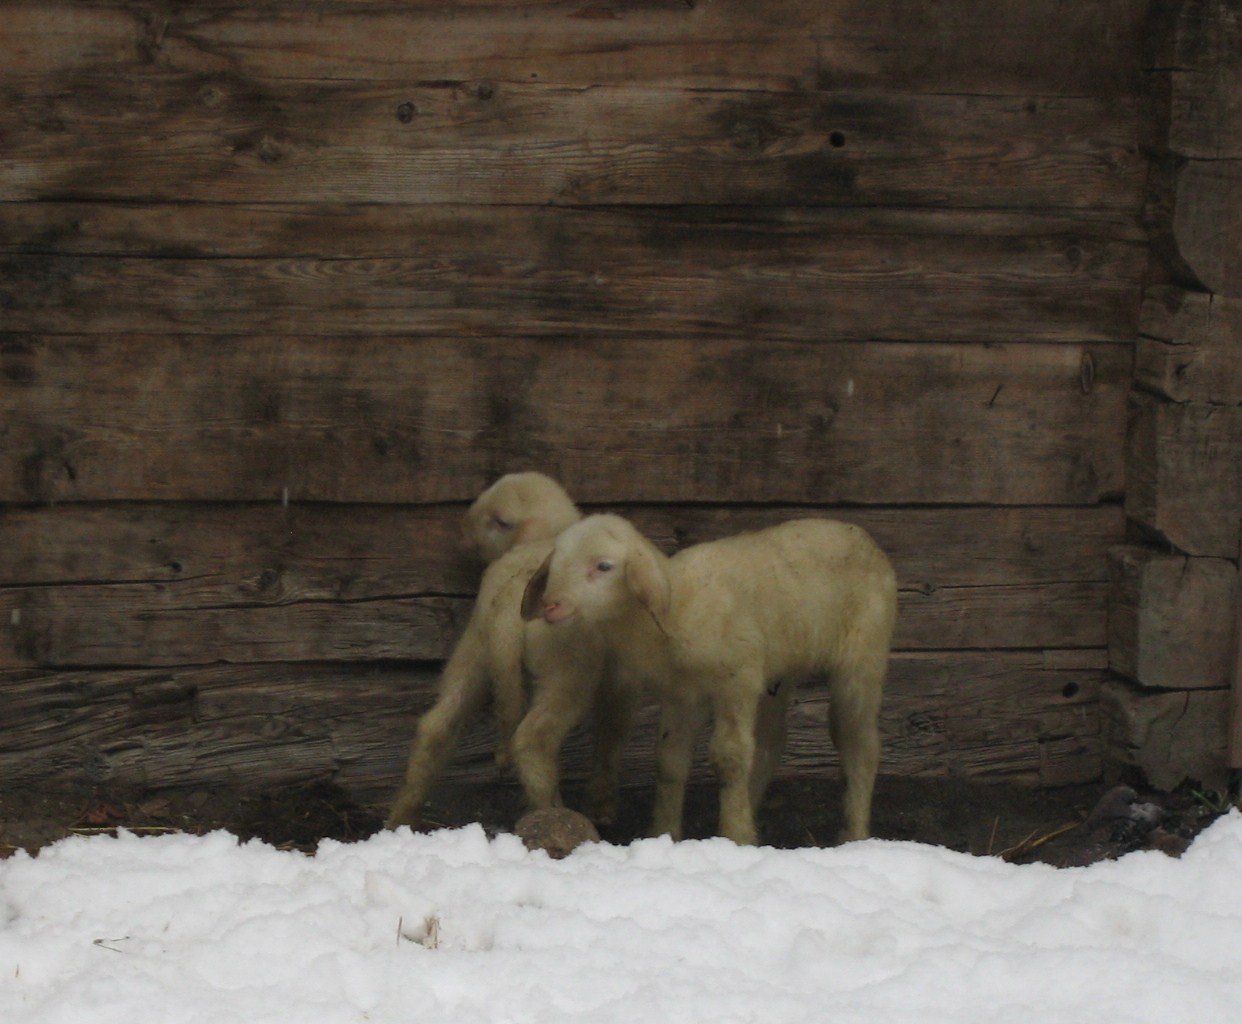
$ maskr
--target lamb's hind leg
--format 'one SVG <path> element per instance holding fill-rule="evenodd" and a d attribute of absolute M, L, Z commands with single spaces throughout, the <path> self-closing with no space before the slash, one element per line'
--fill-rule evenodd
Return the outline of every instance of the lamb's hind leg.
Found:
<path fill-rule="evenodd" d="M 754 764 L 751 776 L 750 792 L 753 811 L 757 814 L 769 785 L 783 758 L 787 740 L 788 720 L 789 709 L 795 688 L 794 684 L 784 683 L 773 693 L 771 687 L 759 700 L 755 731 L 755 745 Z"/>
<path fill-rule="evenodd" d="M 596 695 L 594 714 L 594 770 L 587 787 L 584 811 L 597 825 L 609 825 L 615 820 L 619 801 L 619 780 L 621 760 L 630 732 L 638 700 L 637 688 L 623 683 L 609 674 L 602 681 Z"/>
<path fill-rule="evenodd" d="M 394 829 L 401 825 L 412 825 L 417 821 L 432 785 L 451 753 L 464 723 L 481 709 L 486 700 L 488 678 L 476 645 L 464 637 L 443 671 L 437 703 L 420 718 L 408 759 L 405 778 L 386 821 L 386 828 Z"/>
<path fill-rule="evenodd" d="M 522 658 L 523 652 L 523 634 L 519 631 L 498 630 L 492 638 L 490 654 L 490 672 L 493 690 L 493 709 L 496 737 L 495 762 L 499 772 L 507 774 L 513 766 L 513 746 L 515 733 L 526 711 L 525 677 Z"/>
<path fill-rule="evenodd" d="M 884 661 L 853 671 L 849 677 L 835 681 L 832 689 L 829 724 L 832 738 L 838 752 L 845 783 L 843 806 L 843 823 L 838 839 L 842 842 L 867 838 L 870 834 L 870 821 L 872 798 L 881 751 L 879 717 L 885 668 Z"/>

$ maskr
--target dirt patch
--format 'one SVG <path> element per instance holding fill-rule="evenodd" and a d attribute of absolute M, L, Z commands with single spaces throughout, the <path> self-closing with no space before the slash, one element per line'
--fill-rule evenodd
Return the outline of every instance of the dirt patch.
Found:
<path fill-rule="evenodd" d="M 1139 849 L 1158 848 L 1175 855 L 1220 813 L 1223 805 L 1194 793 L 1152 794 L 1095 785 L 1040 791 L 1013 786 L 946 780 L 885 778 L 877 785 L 873 829 L 879 838 L 922 842 L 976 855 L 1003 855 L 1014 861 L 1042 860 L 1063 866 L 1087 863 Z M 180 832 L 200 834 L 222 828 L 244 839 L 257 838 L 279 848 L 312 851 L 323 837 L 348 842 L 365 838 L 381 828 L 385 807 L 358 803 L 332 784 L 321 783 L 255 793 L 226 789 L 170 790 L 22 790 L 0 794 L 0 857 L 21 848 L 33 851 L 66 836 L 106 833 L 122 827 L 146 835 Z M 840 786 L 830 779 L 777 780 L 761 810 L 760 825 L 764 842 L 782 848 L 831 845 L 837 828 Z M 512 785 L 441 787 L 425 811 L 425 830 L 480 822 L 491 833 L 510 830 L 522 811 L 519 791 Z M 619 821 L 600 831 L 606 841 L 625 844 L 641 834 L 650 805 L 646 791 L 626 791 Z M 692 786 L 687 802 L 687 836 L 695 839 L 713 834 L 717 797 L 711 785 Z"/>

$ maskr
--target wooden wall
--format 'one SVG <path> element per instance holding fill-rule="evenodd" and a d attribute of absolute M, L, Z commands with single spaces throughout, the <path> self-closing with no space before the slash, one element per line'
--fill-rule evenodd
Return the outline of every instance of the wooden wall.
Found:
<path fill-rule="evenodd" d="M 887 772 L 1067 783 L 1100 774 L 1099 694 L 1107 672 L 1108 551 L 1125 536 L 1125 442 L 1147 239 L 1141 219 L 1149 164 L 1139 149 L 1145 0 L 1068 4 L 1046 0 L 833 0 L 461 3 L 0 0 L 0 687 L 0 778 L 258 784 L 328 776 L 370 797 L 386 795 L 478 577 L 453 547 L 461 507 L 500 472 L 527 467 L 555 473 L 587 507 L 625 510 L 668 547 L 811 511 L 863 523 L 892 554 L 901 578 L 901 616 L 885 720 Z M 831 765 L 818 690 L 797 705 L 791 772 Z M 485 778 L 487 731 L 470 734 L 453 777 Z M 631 758 L 635 779 L 651 769 L 641 742 Z"/>
<path fill-rule="evenodd" d="M 1127 680 L 1106 687 L 1109 759 L 1140 768 L 1156 785 L 1173 786 L 1187 778 L 1222 791 L 1229 785 L 1229 770 L 1242 764 L 1242 612 L 1239 559 L 1242 550 L 1242 106 L 1242 3 L 1237 0 L 1185 0 L 1161 5 L 1149 33 L 1145 87 L 1150 112 L 1145 137 L 1152 164 L 1148 219 L 1152 237 L 1151 265 L 1142 307 L 1127 462 L 1126 509 L 1135 543 L 1114 553 L 1110 666 Z"/>

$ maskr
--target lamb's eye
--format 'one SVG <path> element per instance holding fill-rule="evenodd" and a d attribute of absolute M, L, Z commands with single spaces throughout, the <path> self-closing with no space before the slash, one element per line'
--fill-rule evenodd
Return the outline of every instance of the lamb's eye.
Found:
<path fill-rule="evenodd" d="M 597 563 L 596 568 L 599 572 L 604 573 L 610 572 L 614 568 L 614 564 L 610 561 L 606 560 L 602 560 Z"/>

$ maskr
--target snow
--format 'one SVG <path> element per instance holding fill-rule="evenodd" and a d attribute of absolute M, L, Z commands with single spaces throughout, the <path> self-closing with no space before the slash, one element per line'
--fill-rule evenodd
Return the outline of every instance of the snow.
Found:
<path fill-rule="evenodd" d="M 386 1022 L 764 1022 L 954 1022 L 1170 1022 L 1236 1024 L 1242 1005 L 1242 818 L 1236 811 L 1203 832 L 1180 861 L 1152 851 L 1081 869 L 1019 866 L 916 844 L 870 841 L 827 850 L 741 849 L 724 840 L 590 845 L 557 862 L 506 835 L 490 840 L 478 826 L 424 835 L 386 832 L 352 845 L 324 841 L 313 858 L 224 834 L 74 838 L 0 862 L 0 1020 L 7 1024 L 222 1024 Z"/>

